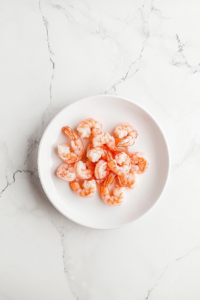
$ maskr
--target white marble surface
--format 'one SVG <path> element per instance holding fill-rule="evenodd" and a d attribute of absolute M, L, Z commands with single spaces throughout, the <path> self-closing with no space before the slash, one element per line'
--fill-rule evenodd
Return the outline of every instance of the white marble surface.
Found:
<path fill-rule="evenodd" d="M 1 192 L 0 205 L 0 300 L 55 300 L 119 300 L 124 299 L 129 300 L 200 300 L 200 187 L 200 4 L 198 0 L 169 1 L 87 0 L 18 0 L 0 1 L 0 35 L 1 39 L 0 56 L 0 106 L 1 137 L 0 148 L 0 188 Z M 166 192 L 156 207 L 146 216 L 133 224 L 121 229 L 108 231 L 91 230 L 72 223 L 57 212 L 45 196 L 40 184 L 37 171 L 37 154 L 39 141 L 45 128 L 54 115 L 68 104 L 83 97 L 106 93 L 130 97 L 145 107 L 157 118 L 164 130 L 169 142 L 172 161 L 171 176 Z"/>

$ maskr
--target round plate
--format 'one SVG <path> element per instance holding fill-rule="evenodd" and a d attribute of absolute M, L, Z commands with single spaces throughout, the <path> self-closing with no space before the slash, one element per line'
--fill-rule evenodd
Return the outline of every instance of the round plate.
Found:
<path fill-rule="evenodd" d="M 146 213 L 158 200 L 163 192 L 166 185 L 169 174 L 170 161 L 168 147 L 163 132 L 153 117 L 142 107 L 130 100 L 115 96 L 105 96 L 101 95 L 88 98 L 78 101 L 65 108 L 53 118 L 44 133 L 40 143 L 38 158 L 38 167 L 41 183 L 46 194 L 52 203 L 63 215 L 77 223 L 88 227 L 102 229 L 109 229 L 123 226 L 137 219 Z M 63 143 L 69 143 L 70 141 L 61 131 L 61 127 L 69 125 L 72 129 L 76 129 L 79 123 L 88 118 L 93 118 L 99 121 L 103 124 L 103 130 L 112 134 L 115 127 L 119 124 L 124 122 L 128 122 L 134 126 L 139 133 L 134 146 L 130 147 L 130 151 L 135 152 L 135 151 L 144 152 L 149 159 L 150 165 L 148 171 L 142 175 L 138 175 L 138 185 L 134 190 L 126 189 L 126 198 L 123 204 L 118 207 L 111 207 L 105 204 L 101 199 L 99 190 L 93 198 L 82 198 L 77 196 L 71 189 L 68 183 L 56 177 L 55 172 L 59 165 L 64 162 L 57 156 L 57 145 Z M 86 146 L 89 140 L 83 140 Z"/>

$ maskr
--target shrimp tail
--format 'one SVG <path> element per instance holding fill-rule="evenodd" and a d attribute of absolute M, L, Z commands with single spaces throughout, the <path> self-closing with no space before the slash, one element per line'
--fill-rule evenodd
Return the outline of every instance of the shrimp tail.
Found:
<path fill-rule="evenodd" d="M 115 141 L 118 148 L 120 148 L 124 147 L 124 148 L 129 146 L 129 141 L 128 140 L 124 140 L 118 139 L 116 137 Z"/>
<path fill-rule="evenodd" d="M 68 126 L 66 126 L 62 128 L 62 132 L 70 138 L 70 139 L 75 140 L 78 138 L 74 131 Z"/>
<path fill-rule="evenodd" d="M 115 178 L 116 174 L 115 174 L 112 172 L 110 172 L 110 173 L 103 183 L 103 186 L 107 187 L 111 185 L 113 182 Z"/>
<path fill-rule="evenodd" d="M 108 161 L 112 161 L 113 159 L 113 155 L 111 151 L 107 151 L 107 159 Z"/>

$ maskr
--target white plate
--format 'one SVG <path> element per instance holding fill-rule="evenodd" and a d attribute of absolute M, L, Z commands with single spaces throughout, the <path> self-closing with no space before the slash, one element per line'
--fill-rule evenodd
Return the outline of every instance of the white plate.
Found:
<path fill-rule="evenodd" d="M 163 192 L 166 185 L 169 174 L 170 161 L 169 156 L 169 152 L 163 132 L 153 117 L 144 109 L 137 104 L 127 99 L 115 96 L 105 96 L 101 95 L 88 98 L 78 101 L 65 108 L 53 118 L 44 133 L 40 143 L 38 158 L 38 166 L 41 183 L 46 194 L 52 203 L 63 215 L 77 223 L 88 227 L 102 229 L 109 229 L 123 226 L 137 219 L 146 213 L 158 200 Z M 62 127 L 67 125 L 75 129 L 80 122 L 89 117 L 93 118 L 99 121 L 103 124 L 103 130 L 112 133 L 115 127 L 122 122 L 129 122 L 138 130 L 138 136 L 135 145 L 130 148 L 132 152 L 137 151 L 144 152 L 149 159 L 150 165 L 149 170 L 145 173 L 139 176 L 139 180 L 138 187 L 133 190 L 126 189 L 126 198 L 122 206 L 116 207 L 111 207 L 105 204 L 101 199 L 99 192 L 94 197 L 89 199 L 78 197 L 71 189 L 68 183 L 56 177 L 55 172 L 58 166 L 63 162 L 57 155 L 57 144 L 70 142 L 61 131 Z"/>

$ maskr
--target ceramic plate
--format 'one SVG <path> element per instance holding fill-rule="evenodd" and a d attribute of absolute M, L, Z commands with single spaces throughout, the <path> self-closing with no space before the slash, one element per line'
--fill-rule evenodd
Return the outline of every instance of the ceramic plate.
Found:
<path fill-rule="evenodd" d="M 51 202 L 63 215 L 77 223 L 88 227 L 100 229 L 109 229 L 123 226 L 137 219 L 146 213 L 158 200 L 163 192 L 167 182 L 170 164 L 169 153 L 165 137 L 161 129 L 153 117 L 143 108 L 131 100 L 115 96 L 95 96 L 75 102 L 58 113 L 50 123 L 44 133 L 40 143 L 38 158 L 38 166 L 41 183 L 46 194 Z M 100 121 L 103 125 L 103 130 L 112 134 L 115 127 L 119 124 L 124 122 L 128 122 L 134 126 L 139 133 L 134 146 L 130 147 L 130 151 L 134 151 L 144 152 L 149 159 L 150 165 L 149 170 L 145 173 L 138 176 L 138 185 L 134 190 L 126 189 L 126 198 L 123 204 L 118 207 L 111 207 L 105 204 L 100 198 L 99 190 L 93 198 L 82 198 L 77 196 L 71 189 L 68 183 L 56 177 L 55 172 L 58 166 L 63 162 L 57 155 L 57 145 L 61 143 L 69 143 L 70 141 L 61 131 L 62 127 L 67 125 L 75 129 L 80 122 L 90 117 Z M 86 146 L 89 140 L 83 140 Z"/>

